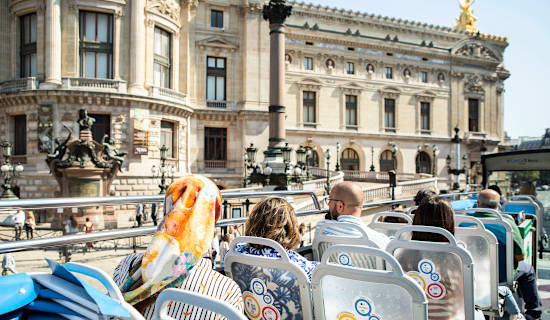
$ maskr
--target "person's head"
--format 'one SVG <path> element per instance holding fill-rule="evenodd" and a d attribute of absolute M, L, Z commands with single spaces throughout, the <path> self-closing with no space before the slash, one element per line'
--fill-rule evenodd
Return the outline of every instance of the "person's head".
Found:
<path fill-rule="evenodd" d="M 268 197 L 255 204 L 250 213 L 245 225 L 245 235 L 250 236 L 261 237 L 273 240 L 281 244 L 284 249 L 289 250 L 295 249 L 301 241 L 295 212 L 291 205 L 284 199 L 279 197 Z"/>
<path fill-rule="evenodd" d="M 499 186 L 497 185 L 492 185 L 488 187 L 488 189 L 496 191 L 500 196 L 502 196 L 502 192 Z"/>
<path fill-rule="evenodd" d="M 419 206 L 422 202 L 423 200 L 427 198 L 436 197 L 437 195 L 434 191 L 427 189 L 422 189 L 418 191 L 414 198 L 414 202 L 416 206 Z"/>
<path fill-rule="evenodd" d="M 346 181 L 336 184 L 330 191 L 328 207 L 330 216 L 334 219 L 341 215 L 351 215 L 359 217 L 361 214 L 363 199 L 363 192 L 361 187 L 357 183 Z"/>
<path fill-rule="evenodd" d="M 531 195 L 536 196 L 536 190 L 535 185 L 531 182 L 524 182 L 521 186 L 519 192 L 520 195 Z"/>
<path fill-rule="evenodd" d="M 481 208 L 498 209 L 500 205 L 500 196 L 498 192 L 497 194 L 497 191 L 490 189 L 487 189 L 483 190 L 478 194 L 477 207 Z"/>
<path fill-rule="evenodd" d="M 302 234 L 302 237 L 305 233 L 306 227 L 304 223 L 301 223 L 299 226 L 299 232 L 301 236 Z"/>
<path fill-rule="evenodd" d="M 227 243 L 231 242 L 231 236 L 228 232 L 227 234 L 223 235 L 221 239 L 223 242 L 227 242 Z"/>
<path fill-rule="evenodd" d="M 386 216 L 383 218 L 383 222 L 390 223 L 407 223 L 407 220 L 403 218 L 399 217 L 390 216 Z"/>
<path fill-rule="evenodd" d="M 445 201 L 437 197 L 432 197 L 424 200 L 416 210 L 412 225 L 420 225 L 438 227 L 445 229 L 454 235 L 454 213 L 450 205 Z M 447 240 L 441 235 L 432 233 L 418 232 L 413 232 L 412 237 L 413 240 L 440 242 L 446 242 Z"/>
<path fill-rule="evenodd" d="M 70 217 L 71 227 L 76 228 L 78 227 L 78 223 L 75 217 L 71 215 Z"/>
<path fill-rule="evenodd" d="M 35 220 L 34 215 L 32 211 L 27 211 L 26 214 L 26 218 L 29 219 L 29 218 L 34 220 L 34 218 Z"/>

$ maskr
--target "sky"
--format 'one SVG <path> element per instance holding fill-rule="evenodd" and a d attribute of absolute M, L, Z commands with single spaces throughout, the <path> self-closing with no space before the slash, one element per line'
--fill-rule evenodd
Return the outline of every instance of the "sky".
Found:
<path fill-rule="evenodd" d="M 482 33 L 507 37 L 509 44 L 505 51 L 504 60 L 504 67 L 511 72 L 511 77 L 505 81 L 504 112 L 504 130 L 513 138 L 520 136 L 543 136 L 545 128 L 550 128 L 550 87 L 547 83 L 550 72 L 550 23 L 548 15 L 550 11 L 550 0 L 478 0 L 473 5 L 474 15 L 478 19 L 476 25 Z M 404 0 L 304 0 L 308 2 L 328 6 L 348 9 L 431 24 L 453 27 L 460 12 L 457 0 L 422 0 L 418 1 Z"/>

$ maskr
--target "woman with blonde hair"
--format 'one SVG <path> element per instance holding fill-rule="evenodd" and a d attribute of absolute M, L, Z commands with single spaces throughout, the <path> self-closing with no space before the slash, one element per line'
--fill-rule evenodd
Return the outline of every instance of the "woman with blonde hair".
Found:
<path fill-rule="evenodd" d="M 294 251 L 301 242 L 301 237 L 295 212 L 291 205 L 284 199 L 279 197 L 269 197 L 257 203 L 252 209 L 249 217 L 245 225 L 245 235 L 250 236 L 266 238 L 278 242 L 285 250 L 289 257 L 291 262 L 295 264 L 304 270 L 310 279 L 313 269 L 317 266 L 318 262 L 310 261 Z M 280 254 L 275 249 L 261 246 L 244 244 L 239 244 L 236 248 L 237 252 L 254 255 L 270 257 L 280 257 Z"/>
<path fill-rule="evenodd" d="M 24 226 L 26 233 L 27 240 L 28 239 L 33 239 L 33 232 L 35 228 L 36 224 L 34 215 L 32 211 L 27 211 L 26 214 L 25 222 Z"/>

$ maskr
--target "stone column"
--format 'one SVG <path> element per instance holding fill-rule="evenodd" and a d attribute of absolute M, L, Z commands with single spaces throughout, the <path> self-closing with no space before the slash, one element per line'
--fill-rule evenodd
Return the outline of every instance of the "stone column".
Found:
<path fill-rule="evenodd" d="M 61 83 L 61 52 L 62 48 L 61 29 L 61 0 L 46 0 L 45 29 L 45 79 L 43 83 L 41 83 L 40 88 L 49 89 L 56 89 Z"/>
<path fill-rule="evenodd" d="M 269 117 L 269 146 L 266 155 L 273 157 L 281 153 L 280 148 L 285 140 L 285 132 L 284 119 L 285 115 L 284 96 L 285 74 L 285 63 L 284 59 L 285 51 L 285 47 L 284 22 L 291 13 L 292 6 L 286 5 L 284 0 L 271 0 L 268 5 L 264 5 L 263 14 L 264 19 L 270 21 L 270 94 Z"/>
<path fill-rule="evenodd" d="M 116 10 L 114 16 L 114 23 L 113 46 L 113 79 L 118 80 L 120 79 L 120 55 L 121 33 L 122 35 L 121 26 L 121 21 L 123 14 L 122 10 Z"/>
<path fill-rule="evenodd" d="M 128 91 L 132 94 L 146 95 L 147 93 L 144 87 L 145 77 L 145 39 L 146 32 L 145 23 L 145 16 L 144 12 L 145 6 L 145 0 L 133 0 L 131 3 L 131 15 L 130 38 L 130 59 L 129 82 Z"/>

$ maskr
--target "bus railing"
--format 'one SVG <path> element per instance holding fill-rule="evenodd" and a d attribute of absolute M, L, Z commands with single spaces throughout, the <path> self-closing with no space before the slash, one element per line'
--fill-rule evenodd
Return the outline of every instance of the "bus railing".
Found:
<path fill-rule="evenodd" d="M 89 242 L 104 241 L 154 235 L 157 227 L 151 226 L 147 227 L 131 228 L 90 233 L 65 235 L 58 237 L 23 240 L 0 243 L 0 253 L 26 251 L 56 247 L 60 247 Z M 73 207 L 98 206 L 120 204 L 160 202 L 164 200 L 164 195 L 156 196 L 98 197 L 94 198 L 71 198 L 10 200 L 0 201 L 0 209 L 33 209 L 65 207 Z M 310 195 L 316 204 L 316 210 L 305 210 L 296 212 L 298 217 L 327 213 L 329 208 L 320 208 L 316 195 L 311 191 L 267 191 L 263 192 L 240 193 L 222 192 L 224 199 L 251 197 L 256 198 L 273 195 L 284 196 Z M 406 198 L 408 199 L 380 201 L 363 204 L 363 208 L 410 203 L 414 198 Z M 215 226 L 221 227 L 245 224 L 248 217 L 220 219 Z M 441 197 L 455 199 L 465 196 L 475 194 L 475 192 L 460 193 L 440 195 Z"/>

